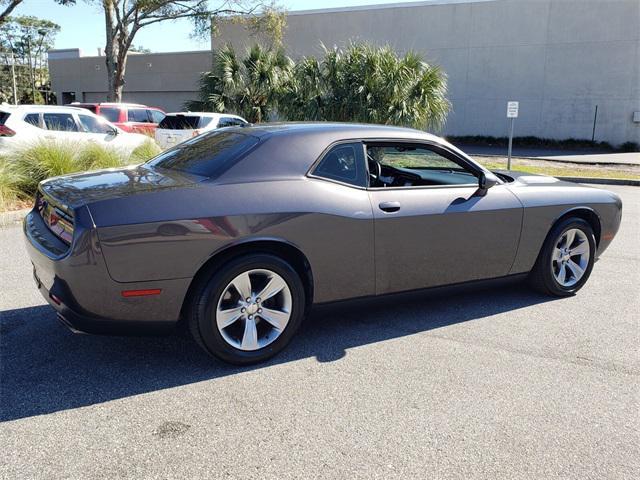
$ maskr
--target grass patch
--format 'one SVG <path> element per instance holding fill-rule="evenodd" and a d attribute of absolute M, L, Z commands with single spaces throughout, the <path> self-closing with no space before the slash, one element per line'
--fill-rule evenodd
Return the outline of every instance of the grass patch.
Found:
<path fill-rule="evenodd" d="M 626 142 L 617 149 L 607 142 L 593 142 L 587 139 L 577 139 L 573 138 L 561 140 L 542 138 L 531 136 L 513 137 L 513 146 L 518 147 L 551 148 L 563 150 L 564 149 L 569 150 L 576 149 L 581 150 L 585 149 L 590 150 L 602 150 L 610 152 L 633 152 L 640 151 L 640 146 L 634 142 Z M 508 144 L 508 137 L 478 136 L 447 136 L 447 140 L 453 144 L 470 145 L 498 146 L 506 148 Z"/>
<path fill-rule="evenodd" d="M 75 160 L 75 165 L 76 171 L 84 171 L 118 167 L 123 165 L 123 155 L 115 149 L 105 147 L 101 145 L 93 143 L 90 143 L 79 151 Z"/>
<path fill-rule="evenodd" d="M 638 173 L 616 169 L 598 168 L 591 168 L 591 169 L 575 167 L 562 167 L 538 165 L 520 165 L 516 164 L 512 164 L 512 170 L 520 172 L 558 177 L 575 177 L 596 178 L 623 179 L 640 180 L 640 174 Z M 506 170 L 506 164 L 502 162 L 483 161 L 476 158 L 482 165 L 491 170 Z"/>
<path fill-rule="evenodd" d="M 19 185 L 22 179 L 20 175 L 11 167 L 6 158 L 0 156 L 0 211 L 3 211 L 15 209 L 21 202 L 23 196 L 19 188 Z"/>
<path fill-rule="evenodd" d="M 94 143 L 82 143 L 47 141 L 42 140 L 13 150 L 0 159 L 0 211 L 14 210 L 25 206 L 34 196 L 39 182 L 52 177 L 86 171 L 125 166 L 125 165 L 143 163 L 161 152 L 160 147 L 150 139 L 129 153 Z"/>
<path fill-rule="evenodd" d="M 134 164 L 139 163 L 143 163 L 149 160 L 159 154 L 162 150 L 154 140 L 149 140 L 134 149 L 130 156 L 129 163 Z"/>

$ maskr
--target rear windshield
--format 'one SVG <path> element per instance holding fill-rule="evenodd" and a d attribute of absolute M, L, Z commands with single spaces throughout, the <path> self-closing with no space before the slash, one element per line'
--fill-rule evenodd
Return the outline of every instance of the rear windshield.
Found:
<path fill-rule="evenodd" d="M 179 130 L 195 129 L 205 127 L 211 122 L 212 118 L 210 117 L 203 117 L 195 115 L 168 115 L 159 123 L 158 128 L 162 129 Z"/>
<path fill-rule="evenodd" d="M 237 162 L 246 153 L 259 142 L 259 138 L 234 131 L 224 130 L 217 130 L 210 133 L 198 136 L 184 142 L 152 159 L 148 164 L 155 167 L 186 172 L 191 174 L 213 178 L 217 178 Z"/>
<path fill-rule="evenodd" d="M 0 111 L 0 125 L 4 125 L 4 124 L 9 117 L 11 113 Z"/>

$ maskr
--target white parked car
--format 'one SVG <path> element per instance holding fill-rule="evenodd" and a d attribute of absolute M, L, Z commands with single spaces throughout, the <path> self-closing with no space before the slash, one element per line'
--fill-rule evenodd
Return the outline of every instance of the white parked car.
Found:
<path fill-rule="evenodd" d="M 170 148 L 178 143 L 196 136 L 202 133 L 218 128 L 247 124 L 246 120 L 236 115 L 206 112 L 175 112 L 166 114 L 165 118 L 158 124 L 155 135 L 156 142 L 164 149 Z"/>
<path fill-rule="evenodd" d="M 106 120 L 82 108 L 62 106 L 28 105 L 13 105 L 1 104 L 0 109 L 0 152 L 23 145 L 36 140 L 47 140 L 77 142 L 93 142 L 127 152 L 131 151 L 148 140 L 146 135 L 125 132 Z"/>

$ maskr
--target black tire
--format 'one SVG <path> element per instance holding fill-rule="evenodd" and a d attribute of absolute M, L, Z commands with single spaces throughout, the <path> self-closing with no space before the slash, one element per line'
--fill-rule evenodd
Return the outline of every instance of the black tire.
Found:
<path fill-rule="evenodd" d="M 559 297 L 564 297 L 573 295 L 584 286 L 590 275 L 593 267 L 596 251 L 596 243 L 594 233 L 590 224 L 581 218 L 571 217 L 558 222 L 550 231 L 545 241 L 534 266 L 529 275 L 530 284 L 538 291 L 544 294 Z M 554 275 L 552 259 L 553 251 L 555 247 L 564 234 L 564 233 L 571 229 L 579 229 L 585 234 L 589 244 L 589 260 L 582 276 L 577 283 L 569 287 L 566 287 L 559 283 Z"/>
<path fill-rule="evenodd" d="M 187 321 L 192 335 L 198 344 L 209 354 L 226 362 L 238 365 L 248 365 L 265 361 L 285 348 L 300 326 L 305 315 L 305 290 L 299 275 L 287 262 L 276 256 L 268 254 L 251 254 L 236 258 L 218 268 L 207 278 L 203 278 L 194 290 L 187 313 Z M 244 272 L 254 269 L 265 269 L 276 273 L 285 280 L 291 294 L 291 315 L 285 328 L 273 342 L 257 350 L 247 351 L 236 348 L 225 340 L 216 325 L 216 309 L 221 296 L 234 278 Z"/>

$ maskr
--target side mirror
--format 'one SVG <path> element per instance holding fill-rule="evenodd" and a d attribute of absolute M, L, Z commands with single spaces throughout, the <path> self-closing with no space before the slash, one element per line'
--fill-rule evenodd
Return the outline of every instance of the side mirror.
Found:
<path fill-rule="evenodd" d="M 487 190 L 499 183 L 499 180 L 497 176 L 490 172 L 482 172 L 479 177 L 478 181 L 479 185 L 479 194 L 486 194 Z"/>
<path fill-rule="evenodd" d="M 110 127 L 108 131 L 108 135 L 117 136 L 119 132 L 118 131 L 116 128 L 112 127 Z"/>

